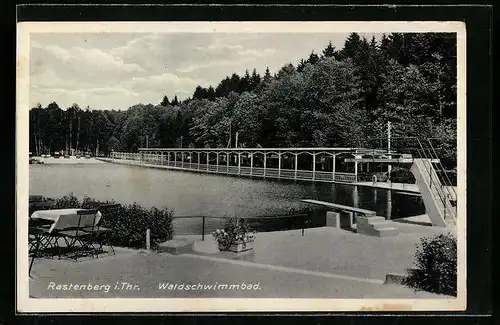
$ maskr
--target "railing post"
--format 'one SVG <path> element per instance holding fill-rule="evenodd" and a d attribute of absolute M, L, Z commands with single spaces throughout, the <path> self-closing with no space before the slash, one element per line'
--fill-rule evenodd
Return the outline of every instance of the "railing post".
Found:
<path fill-rule="evenodd" d="M 219 169 L 218 171 L 219 161 L 219 152 L 216 152 L 216 173 L 218 173 Z"/>
<path fill-rule="evenodd" d="M 429 184 L 430 184 L 429 186 L 432 190 L 432 170 L 430 166 L 430 162 L 429 164 L 429 176 L 430 180 Z"/>
<path fill-rule="evenodd" d="M 201 160 L 200 161 L 201 153 L 199 152 L 197 152 L 197 169 L 200 170 Z"/>
<path fill-rule="evenodd" d="M 192 152 L 189 152 L 189 156 L 190 160 L 189 158 L 190 161 L 189 168 L 192 169 Z"/>
<path fill-rule="evenodd" d="M 335 179 L 336 163 L 336 154 L 333 154 L 332 173 L 332 180 L 334 183 Z"/>
<path fill-rule="evenodd" d="M 176 167 L 177 158 L 176 153 L 177 152 L 173 152 L 174 156 L 174 167 Z"/>
<path fill-rule="evenodd" d="M 242 174 L 241 173 L 241 153 L 238 153 L 238 175 Z"/>
<path fill-rule="evenodd" d="M 254 174 L 253 173 L 253 153 L 250 153 L 250 175 Z"/>
<path fill-rule="evenodd" d="M 184 168 L 184 152 L 181 152 L 181 168 Z"/>
<path fill-rule="evenodd" d="M 278 178 L 280 178 L 281 170 L 281 153 L 278 153 Z"/>
<path fill-rule="evenodd" d="M 230 157 L 230 153 L 228 152 L 226 152 L 226 173 L 229 174 L 229 169 Z"/>
<path fill-rule="evenodd" d="M 206 168 L 208 172 L 209 170 L 209 152 L 206 152 Z"/>
<path fill-rule="evenodd" d="M 295 181 L 297 178 L 298 162 L 298 155 L 299 157 L 298 153 L 294 153 L 295 157 L 294 176 Z"/>
<path fill-rule="evenodd" d="M 313 163 L 312 176 L 312 180 L 315 180 L 316 163 L 316 155 L 315 153 L 311 154 L 313 155 Z"/>
<path fill-rule="evenodd" d="M 266 174 L 267 154 L 264 150 L 264 166 L 263 175 L 265 178 Z"/>
<path fill-rule="evenodd" d="M 204 241 L 205 233 L 205 216 L 203 216 L 202 219 L 202 241 Z"/>
<path fill-rule="evenodd" d="M 358 163 L 359 162 L 355 161 L 355 182 L 358 182 Z M 356 156 L 355 158 L 357 158 Z"/>

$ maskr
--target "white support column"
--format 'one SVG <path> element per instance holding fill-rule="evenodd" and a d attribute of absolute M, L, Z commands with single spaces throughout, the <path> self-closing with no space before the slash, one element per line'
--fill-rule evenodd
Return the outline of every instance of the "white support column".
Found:
<path fill-rule="evenodd" d="M 238 153 L 238 175 L 242 174 L 241 173 L 241 153 Z"/>
<path fill-rule="evenodd" d="M 192 169 L 192 152 L 189 152 L 190 162 L 190 169 Z"/>
<path fill-rule="evenodd" d="M 209 152 L 206 152 L 206 166 L 208 172 L 209 169 Z"/>
<path fill-rule="evenodd" d="M 177 160 L 176 152 L 173 152 L 174 156 L 174 167 L 176 167 L 176 163 L 177 161 L 176 158 Z"/>
<path fill-rule="evenodd" d="M 219 152 L 216 152 L 216 171 L 218 174 L 219 159 Z"/>
<path fill-rule="evenodd" d="M 355 165 L 355 180 L 357 183 L 358 179 L 358 163 L 356 160 Z"/>
<path fill-rule="evenodd" d="M 278 178 L 280 178 L 281 168 L 281 153 L 278 153 Z"/>
<path fill-rule="evenodd" d="M 299 157 L 298 153 L 293 154 L 295 155 L 295 164 L 294 177 L 295 181 L 297 178 L 298 162 L 298 155 Z"/>
<path fill-rule="evenodd" d="M 181 167 L 184 168 L 184 152 L 181 152 Z"/>
<path fill-rule="evenodd" d="M 267 159 L 266 161 L 267 157 L 267 153 L 265 151 L 264 154 L 264 168 L 263 175 L 265 178 L 266 174 L 266 165 Z"/>
<path fill-rule="evenodd" d="M 316 163 L 316 154 L 313 153 L 313 171 L 312 169 L 313 173 L 312 177 L 313 181 L 315 179 Z"/>
<path fill-rule="evenodd" d="M 230 153 L 228 152 L 226 152 L 226 158 L 227 162 L 226 160 L 227 165 L 226 172 L 227 173 L 229 174 L 229 167 L 230 157 Z"/>
<path fill-rule="evenodd" d="M 163 166 L 164 157 L 163 159 L 164 153 L 162 153 L 164 152 L 160 153 L 160 165 L 162 165 Z"/>
<path fill-rule="evenodd" d="M 197 152 L 197 168 L 199 171 L 201 163 L 200 156 L 201 158 L 201 153 L 199 152 Z"/>
<path fill-rule="evenodd" d="M 167 157 L 167 164 L 169 167 L 170 159 L 170 152 L 167 151 L 166 155 Z"/>
<path fill-rule="evenodd" d="M 336 154 L 333 154 L 332 170 L 332 180 L 335 181 L 335 177 L 336 165 Z"/>
<path fill-rule="evenodd" d="M 250 175 L 254 174 L 253 173 L 253 153 L 250 153 Z"/>

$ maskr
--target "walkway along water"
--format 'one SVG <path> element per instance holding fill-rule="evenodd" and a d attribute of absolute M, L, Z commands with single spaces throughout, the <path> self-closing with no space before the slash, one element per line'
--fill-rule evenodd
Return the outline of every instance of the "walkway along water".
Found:
<path fill-rule="evenodd" d="M 123 160 L 136 162 L 147 165 L 161 166 L 165 168 L 198 172 L 257 177 L 328 182 L 353 183 L 358 182 L 361 172 L 369 169 L 370 164 L 361 162 L 346 162 L 347 158 L 361 158 L 367 155 L 371 156 L 384 154 L 386 150 L 379 150 L 356 148 L 235 148 L 217 149 L 195 148 L 140 148 L 138 153 L 111 152 L 110 158 L 117 160 Z M 399 155 L 392 153 L 392 158 Z"/>

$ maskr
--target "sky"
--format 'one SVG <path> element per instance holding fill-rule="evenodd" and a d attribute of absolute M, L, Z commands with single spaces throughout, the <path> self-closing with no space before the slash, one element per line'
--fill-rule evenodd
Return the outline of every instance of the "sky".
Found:
<path fill-rule="evenodd" d="M 158 105 L 166 94 L 170 100 L 177 94 L 179 101 L 191 96 L 197 85 L 207 87 L 211 85 L 215 88 L 222 79 L 235 73 L 242 76 L 247 68 L 251 73 L 254 67 L 261 76 L 268 66 L 272 74 L 291 61 L 295 66 L 301 58 L 307 58 L 311 52 L 320 53 L 331 42 L 339 50 L 343 45 L 348 33 L 186 33 L 113 33 L 35 33 L 30 36 L 30 108 L 40 103 L 43 107 L 54 101 L 64 109 L 75 103 L 82 108 L 123 110 L 140 103 Z M 361 34 L 369 39 L 373 34 Z"/>

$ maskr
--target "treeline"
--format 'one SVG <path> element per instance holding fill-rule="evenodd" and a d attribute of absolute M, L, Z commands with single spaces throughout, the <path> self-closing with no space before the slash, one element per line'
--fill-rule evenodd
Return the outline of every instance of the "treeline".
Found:
<path fill-rule="evenodd" d="M 175 97 L 170 101 L 167 93 L 158 105 L 137 104 L 124 111 L 82 109 L 75 104 L 64 111 L 54 102 L 45 108 L 38 106 L 30 111 L 30 150 L 38 153 L 50 150 L 62 150 L 68 147 L 95 151 L 97 144 L 104 153 L 112 150 L 135 151 L 140 147 L 223 147 L 235 145 L 235 133 L 238 132 L 238 147 L 343 146 L 360 145 L 365 139 L 386 138 L 386 124 L 391 121 L 393 137 L 409 136 L 439 138 L 447 165 L 454 166 L 456 151 L 456 34 L 434 33 L 395 33 L 384 35 L 378 43 L 375 38 L 368 40 L 356 33 L 351 33 L 340 50 L 329 43 L 321 53 L 313 53 L 295 63 L 288 63 L 272 75 L 268 68 L 261 77 L 255 69 L 248 70 L 241 76 L 234 74 L 223 79 L 215 88 L 198 86 L 191 97 L 181 102 Z"/>

